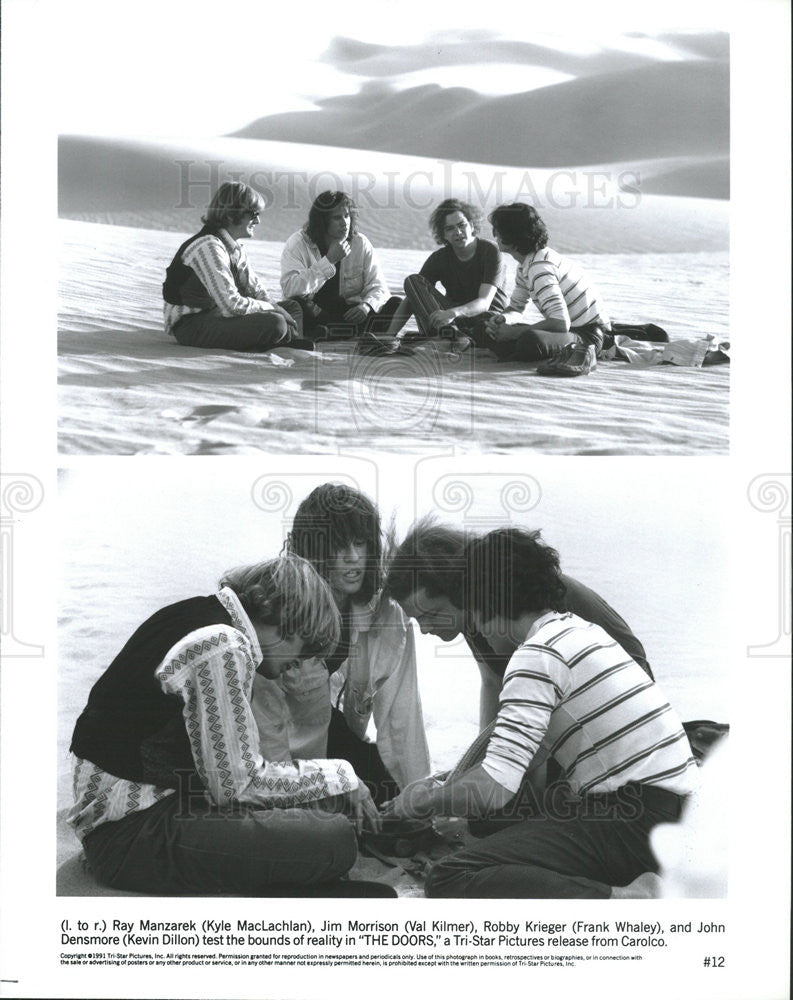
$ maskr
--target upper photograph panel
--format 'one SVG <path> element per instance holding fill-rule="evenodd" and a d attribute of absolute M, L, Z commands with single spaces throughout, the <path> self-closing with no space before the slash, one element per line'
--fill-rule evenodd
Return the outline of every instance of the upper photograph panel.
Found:
<path fill-rule="evenodd" d="M 191 30 L 174 63 L 172 40 L 187 30 L 166 5 L 156 34 L 132 23 L 124 49 L 99 47 L 97 38 L 114 30 L 111 10 L 69 54 L 74 70 L 58 99 L 60 272 L 59 452 L 66 455 L 408 452 L 675 455 L 726 454 L 729 449 L 729 35 L 718 30 L 573 30 L 557 33 L 494 28 L 315 21 L 268 34 L 266 53 L 245 50 L 251 38 L 221 41 L 208 27 Z"/>

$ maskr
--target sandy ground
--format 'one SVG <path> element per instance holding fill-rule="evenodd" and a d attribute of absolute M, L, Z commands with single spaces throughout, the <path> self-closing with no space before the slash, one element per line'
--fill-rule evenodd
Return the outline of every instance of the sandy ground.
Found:
<path fill-rule="evenodd" d="M 533 465 L 533 478 L 508 464 L 468 473 L 452 458 L 418 460 L 411 478 L 411 460 L 397 457 L 394 470 L 367 470 L 354 459 L 335 460 L 334 478 L 356 477 L 402 536 L 415 518 L 434 510 L 443 521 L 489 527 L 508 518 L 527 527 L 542 527 L 544 539 L 559 549 L 566 572 L 594 588 L 624 616 L 643 643 L 663 691 L 683 720 L 706 718 L 730 722 L 728 621 L 724 585 L 727 563 L 724 470 L 697 473 L 687 461 L 665 463 L 664 489 L 659 492 L 655 461 L 633 462 L 630 483 L 616 475 L 622 461 L 605 459 L 590 476 L 575 463 Z M 120 461 L 82 463 L 61 473 L 59 508 L 62 523 L 58 657 L 58 844 L 62 895 L 97 892 L 80 869 L 78 844 L 62 820 L 71 798 L 69 742 L 75 719 L 84 706 L 91 687 L 132 631 L 157 608 L 194 593 L 210 593 L 222 569 L 278 552 L 299 500 L 328 474 L 320 465 L 309 474 L 302 465 L 281 460 L 269 466 L 237 459 L 186 462 Z M 416 634 L 417 666 L 426 732 L 434 770 L 452 768 L 478 732 L 479 673 L 464 643 L 448 644 Z M 401 895 L 420 891 L 414 879 L 365 860 L 354 873 L 396 879 Z M 524 514 L 504 506 L 505 491 L 520 482 L 535 495 Z M 284 506 L 262 508 L 251 496 L 288 496 Z M 587 514 L 581 517 L 581 493 L 587 496 Z"/>
<path fill-rule="evenodd" d="M 671 366 L 640 368 L 606 360 L 590 378 L 565 381 L 543 379 L 531 366 L 499 363 L 485 351 L 456 355 L 446 344 L 422 343 L 411 358 L 361 359 L 348 342 L 321 346 L 315 353 L 285 349 L 262 355 L 181 348 L 162 333 L 161 286 L 164 270 L 182 239 L 197 229 L 208 191 L 231 171 L 264 192 L 268 206 L 248 256 L 272 294 L 278 295 L 281 242 L 305 221 L 306 207 L 321 189 L 341 186 L 358 200 L 362 230 L 372 239 L 394 292 L 434 247 L 426 228 L 429 211 L 441 198 L 456 195 L 488 211 L 503 201 L 528 200 L 540 205 L 555 248 L 576 256 L 598 284 L 616 322 L 658 322 L 674 340 L 730 337 L 726 153 L 717 116 L 689 124 L 680 148 L 652 123 L 639 130 L 629 123 L 633 89 L 669 88 L 668 72 L 630 66 L 634 87 L 603 77 L 620 142 L 608 141 L 595 165 L 556 169 L 555 163 L 592 164 L 592 136 L 564 128 L 557 149 L 546 131 L 542 163 L 516 146 L 512 168 L 488 161 L 505 147 L 462 145 L 455 161 L 435 158 L 433 122 L 448 120 L 433 88 L 388 97 L 390 111 L 414 120 L 419 101 L 424 129 L 410 155 L 392 149 L 391 125 L 372 136 L 369 118 L 360 119 L 366 150 L 335 146 L 337 135 L 354 136 L 359 113 L 355 100 L 337 100 L 330 111 L 344 120 L 343 130 L 290 132 L 309 119 L 252 128 L 261 138 L 61 137 L 59 155 L 60 310 L 59 451 L 64 456 L 228 455 L 331 456 L 372 453 L 410 463 L 409 456 L 548 455 L 724 455 L 729 449 L 729 366 L 690 370 Z M 198 566 L 229 563 L 242 538 L 259 537 L 243 510 L 226 533 L 210 516 L 251 494 L 242 481 L 221 497 L 216 482 L 209 494 L 195 463 L 165 463 L 155 474 L 135 468 L 83 481 L 78 503 L 69 511 L 60 625 L 58 803 L 59 891 L 64 895 L 100 892 L 82 875 L 75 840 L 62 822 L 70 798 L 68 744 L 71 727 L 95 679 L 128 633 L 157 606 L 180 598 Z M 670 536 L 645 500 L 656 484 L 635 475 L 630 488 L 612 494 L 593 538 L 589 519 L 580 519 L 578 477 L 561 492 L 561 507 L 544 491 L 542 526 L 560 529 L 568 571 L 601 590 L 635 627 L 682 718 L 721 717 L 724 693 L 719 694 L 718 559 L 681 590 L 670 554 L 667 587 L 658 584 L 657 551 L 669 551 Z M 418 640 L 418 666 L 427 733 L 436 770 L 452 767 L 477 732 L 478 674 L 466 651 L 434 646 L 426 637 Z M 483 116 L 505 137 L 512 114 L 510 101 L 481 102 L 458 92 L 465 114 Z M 353 874 L 390 881 L 403 896 L 421 894 L 420 886 L 405 874 L 362 859 Z M 564 120 L 578 91 L 563 83 L 552 95 Z M 611 566 L 627 526 L 633 530 L 630 562 Z M 697 551 L 708 542 L 694 512 L 684 527 Z M 700 69 L 715 96 L 723 90 L 716 67 Z M 150 587 L 154 551 L 160 560 L 160 585 Z M 689 608 L 695 599 L 701 614 L 689 632 Z M 193 482 L 192 504 L 184 508 L 185 481 Z M 710 643 L 701 633 L 702 621 L 715 623 Z M 678 99 L 689 93 L 672 68 Z M 668 633 L 670 615 L 687 626 Z M 697 556 L 674 553 L 690 567 Z M 644 585 L 651 566 L 657 586 Z"/>
<path fill-rule="evenodd" d="M 311 353 L 286 349 L 262 355 L 182 348 L 162 333 L 160 288 L 164 267 L 183 237 L 178 234 L 61 219 L 60 452 L 71 455 L 336 453 L 353 447 L 400 453 L 452 448 L 458 454 L 475 452 L 592 455 L 677 455 L 726 453 L 729 439 L 729 366 L 695 370 L 667 366 L 640 370 L 621 361 L 603 362 L 591 377 L 566 381 L 543 379 L 530 366 L 497 362 L 487 351 L 456 355 L 440 343 L 419 345 L 413 358 L 362 359 L 342 342 Z M 659 322 L 675 340 L 728 335 L 728 256 L 722 251 L 695 253 L 578 255 L 600 287 L 616 321 Z M 280 245 L 257 241 L 248 246 L 252 263 L 274 295 L 278 289 Z M 381 250 L 383 266 L 393 289 L 424 260 L 424 251 Z"/>

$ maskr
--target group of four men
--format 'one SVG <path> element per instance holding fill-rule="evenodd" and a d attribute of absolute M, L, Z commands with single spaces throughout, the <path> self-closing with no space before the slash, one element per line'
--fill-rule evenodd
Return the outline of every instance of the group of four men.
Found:
<path fill-rule="evenodd" d="M 559 375 L 589 374 L 612 324 L 598 291 L 577 264 L 548 247 L 548 232 L 536 209 L 524 203 L 501 205 L 489 217 L 497 243 L 480 236 L 481 216 L 473 206 L 454 197 L 441 202 L 430 216 L 430 229 L 440 248 L 428 257 L 418 273 L 404 279 L 405 298 L 391 295 L 372 244 L 358 228 L 358 206 L 344 191 L 325 191 L 314 200 L 305 226 L 286 240 L 281 259 L 281 301 L 273 301 L 249 264 L 240 241 L 253 236 L 264 207 L 262 196 L 241 181 L 222 184 L 210 203 L 202 229 L 181 245 L 168 269 L 163 289 L 166 331 L 184 346 L 262 351 L 283 345 L 311 349 L 315 340 L 333 337 L 359 338 L 369 352 L 389 353 L 401 350 L 405 324 L 413 314 L 422 335 L 449 337 L 460 351 L 472 347 L 491 350 L 501 359 L 543 362 L 538 371 Z M 505 253 L 519 262 L 513 296 L 507 296 Z M 541 317 L 531 322 L 526 312 L 532 301 Z"/>
<path fill-rule="evenodd" d="M 113 887 L 157 894 L 326 895 L 392 895 L 389 887 L 345 879 L 356 858 L 356 833 L 389 820 L 463 816 L 478 839 L 433 866 L 425 890 L 436 896 L 595 898 L 645 891 L 642 882 L 657 868 L 648 837 L 654 824 L 676 821 L 695 781 L 696 765 L 683 728 L 653 678 L 644 650 L 623 619 L 596 593 L 561 572 L 558 554 L 534 532 L 507 527 L 476 538 L 425 518 L 387 559 L 384 586 L 366 597 L 375 612 L 368 618 L 371 691 L 354 674 L 363 662 L 354 638 L 362 618 L 351 602 L 365 579 L 377 581 L 379 519 L 371 502 L 356 491 L 328 483 L 306 499 L 282 557 L 225 574 L 216 595 L 189 599 L 162 609 L 141 625 L 94 686 L 73 733 L 75 804 L 69 818 L 98 880 Z M 412 638 L 402 613 L 445 642 L 462 635 L 481 671 L 480 723 L 485 736 L 482 759 L 444 780 L 430 776 L 419 704 L 409 726 L 395 714 L 401 691 L 416 683 Z M 324 510 L 327 523 L 352 525 L 313 553 L 304 544 Z M 330 718 L 329 679 L 345 674 L 345 721 Z M 363 736 L 371 710 L 379 733 L 374 745 Z M 308 757 L 296 745 L 313 728 L 322 732 L 302 742 L 321 751 Z M 269 751 L 284 726 L 283 750 Z M 292 716 L 277 718 L 282 705 L 291 705 Z M 307 662 L 320 667 L 303 675 Z"/>

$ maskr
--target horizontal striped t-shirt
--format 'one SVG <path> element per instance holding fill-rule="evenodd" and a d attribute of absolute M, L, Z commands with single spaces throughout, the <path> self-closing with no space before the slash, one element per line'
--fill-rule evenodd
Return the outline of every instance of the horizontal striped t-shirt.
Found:
<path fill-rule="evenodd" d="M 516 282 L 509 306 L 510 311 L 523 312 L 529 301 L 533 301 L 545 319 L 559 319 L 565 321 L 571 330 L 598 321 L 608 330 L 611 324 L 608 313 L 597 289 L 588 279 L 579 264 L 550 248 L 546 247 L 527 257 L 520 265 L 516 272 Z"/>
<path fill-rule="evenodd" d="M 482 766 L 491 778 L 507 789 L 516 793 L 525 771 L 541 741 L 562 768 L 573 791 L 581 795 L 614 791 L 631 781 L 655 785 L 685 795 L 695 788 L 696 763 L 680 721 L 658 686 L 603 629 L 572 614 L 551 612 L 538 619 L 510 660 L 505 673 L 498 715 Z"/>

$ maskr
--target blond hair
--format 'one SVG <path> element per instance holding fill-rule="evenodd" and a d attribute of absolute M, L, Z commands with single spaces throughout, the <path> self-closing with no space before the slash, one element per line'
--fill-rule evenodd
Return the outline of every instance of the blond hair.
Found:
<path fill-rule="evenodd" d="M 226 182 L 221 184 L 211 200 L 206 215 L 202 217 L 202 221 L 208 226 L 215 228 L 223 228 L 239 225 L 248 213 L 259 213 L 263 211 L 265 206 L 265 200 L 258 192 L 248 185 L 242 182 Z"/>
<path fill-rule="evenodd" d="M 303 638 L 305 655 L 322 656 L 328 655 L 335 649 L 340 637 L 340 617 L 329 586 L 308 561 L 290 554 L 252 565 L 239 567 L 223 574 L 219 584 L 233 590 L 253 622 L 278 627 L 281 638 L 298 635 Z"/>

